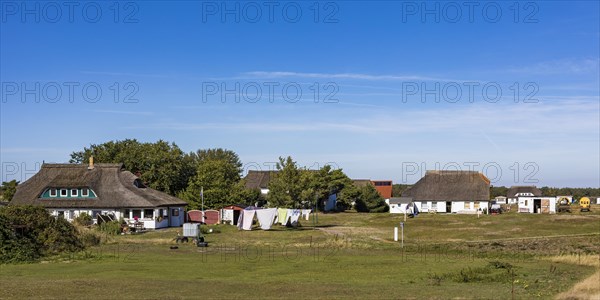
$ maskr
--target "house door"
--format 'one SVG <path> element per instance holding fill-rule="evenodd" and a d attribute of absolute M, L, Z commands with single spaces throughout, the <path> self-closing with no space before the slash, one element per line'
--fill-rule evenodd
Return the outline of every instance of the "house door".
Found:
<path fill-rule="evenodd" d="M 232 223 L 233 225 L 237 225 L 238 219 L 241 211 L 239 210 L 234 210 L 233 213 L 233 219 Z"/>
<path fill-rule="evenodd" d="M 446 211 L 447 213 L 451 213 L 452 203 L 451 201 L 447 201 L 446 204 Z"/>
<path fill-rule="evenodd" d="M 542 211 L 541 212 L 546 214 L 549 213 L 550 213 L 550 200 L 548 199 L 542 199 L 541 207 Z"/>
<path fill-rule="evenodd" d="M 541 211 L 541 199 L 534 199 L 534 210 L 533 208 L 534 213 L 540 213 Z"/>

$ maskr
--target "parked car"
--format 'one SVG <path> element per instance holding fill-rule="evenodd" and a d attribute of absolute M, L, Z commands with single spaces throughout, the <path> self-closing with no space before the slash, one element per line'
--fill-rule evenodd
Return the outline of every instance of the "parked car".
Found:
<path fill-rule="evenodd" d="M 490 213 L 495 214 L 500 214 L 502 213 L 502 209 L 500 204 L 492 204 L 490 209 Z"/>

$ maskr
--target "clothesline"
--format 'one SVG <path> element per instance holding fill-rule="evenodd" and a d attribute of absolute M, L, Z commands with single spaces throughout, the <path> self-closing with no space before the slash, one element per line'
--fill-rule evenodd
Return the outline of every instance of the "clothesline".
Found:
<path fill-rule="evenodd" d="M 305 220 L 309 220 L 309 216 L 311 212 L 311 209 L 298 209 L 276 208 L 258 209 L 253 208 L 249 209 L 244 209 L 240 214 L 238 220 L 237 225 L 240 230 L 252 230 L 252 227 L 255 214 L 261 229 L 268 230 L 275 224 L 287 225 L 289 223 L 293 226 L 297 226 L 300 216 L 305 217 Z"/>

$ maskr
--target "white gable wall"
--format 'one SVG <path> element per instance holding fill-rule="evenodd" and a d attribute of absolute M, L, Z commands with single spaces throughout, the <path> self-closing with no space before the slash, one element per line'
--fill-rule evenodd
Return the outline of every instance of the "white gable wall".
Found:
<path fill-rule="evenodd" d="M 451 209 L 450 213 L 476 213 L 478 209 L 484 209 L 489 208 L 489 201 L 451 201 Z M 427 212 L 434 211 L 442 213 L 447 213 L 446 208 L 446 201 L 415 201 L 420 212 Z M 477 204 L 479 206 L 477 209 Z"/>
<path fill-rule="evenodd" d="M 519 197 L 518 208 L 518 213 L 533 213 L 537 211 L 537 213 L 542 213 L 542 207 L 534 207 L 537 205 L 541 206 L 544 202 L 544 200 L 547 200 L 549 205 L 548 209 L 548 213 L 556 213 L 556 205 L 557 197 L 540 197 L 529 196 L 525 197 Z"/>

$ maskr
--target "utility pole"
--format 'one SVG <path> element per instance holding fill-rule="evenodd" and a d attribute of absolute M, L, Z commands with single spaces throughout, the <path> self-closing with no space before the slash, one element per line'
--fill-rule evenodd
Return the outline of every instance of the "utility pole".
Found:
<path fill-rule="evenodd" d="M 203 187 L 202 185 L 201 190 L 201 194 L 200 192 L 201 197 L 202 207 L 202 218 L 201 223 L 205 223 L 205 219 L 204 204 Z"/>

